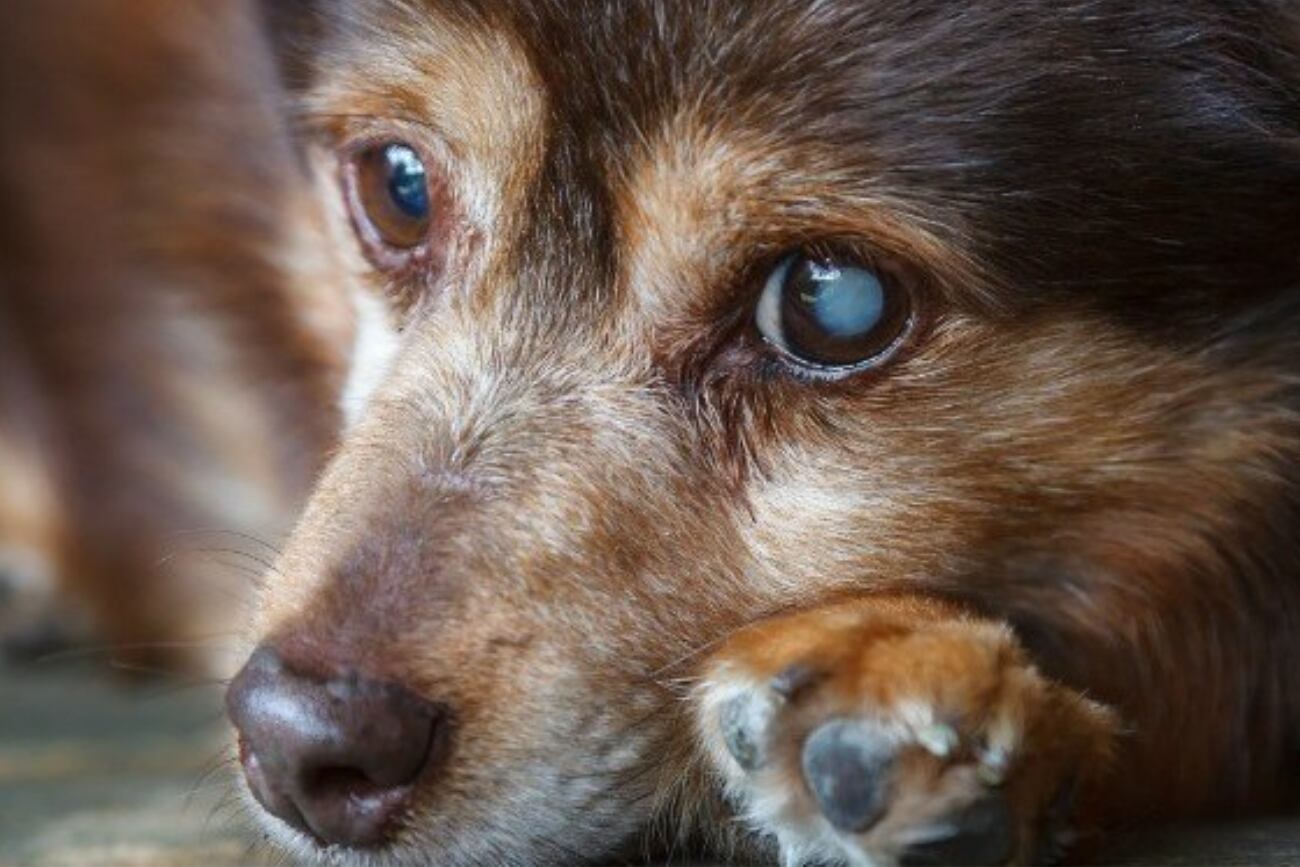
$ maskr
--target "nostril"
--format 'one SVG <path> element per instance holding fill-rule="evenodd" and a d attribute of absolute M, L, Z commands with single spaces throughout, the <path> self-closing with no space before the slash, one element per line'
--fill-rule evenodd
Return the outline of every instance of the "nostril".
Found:
<path fill-rule="evenodd" d="M 327 843 L 361 846 L 383 843 L 410 802 L 416 780 L 428 768 L 444 727 L 437 707 L 399 685 L 356 675 L 322 680 L 293 673 L 269 648 L 260 648 L 232 683 L 226 698 L 231 718 L 239 732 L 241 761 L 251 791 L 268 812 Z"/>
<path fill-rule="evenodd" d="M 376 782 L 359 769 L 347 767 L 324 767 L 307 773 L 307 778 L 304 782 L 304 788 L 313 798 L 324 799 L 346 798 L 363 799 L 397 788 L 397 786 L 385 785 Z"/>
<path fill-rule="evenodd" d="M 353 790 L 376 786 L 377 785 L 358 769 L 345 767 L 324 767 L 316 771 L 310 784 L 312 788 L 320 790 L 338 789 L 343 790 Z"/>

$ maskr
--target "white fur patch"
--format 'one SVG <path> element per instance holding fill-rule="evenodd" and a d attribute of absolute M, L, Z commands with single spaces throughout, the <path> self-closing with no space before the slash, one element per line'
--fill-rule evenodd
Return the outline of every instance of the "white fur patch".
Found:
<path fill-rule="evenodd" d="M 397 331 L 383 302 L 363 289 L 352 293 L 357 317 L 356 337 L 353 346 L 348 375 L 341 399 L 341 405 L 346 425 L 350 427 L 358 419 L 379 383 L 387 372 L 399 344 Z"/>

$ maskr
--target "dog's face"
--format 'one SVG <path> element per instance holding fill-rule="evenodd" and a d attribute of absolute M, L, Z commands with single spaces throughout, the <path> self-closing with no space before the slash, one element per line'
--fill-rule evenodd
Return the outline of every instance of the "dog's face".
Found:
<path fill-rule="evenodd" d="M 1293 245 L 1300 174 L 1279 133 L 1297 98 L 1239 73 L 1269 29 L 1263 13 L 1187 4 L 887 2 L 816 3 L 341 4 L 316 20 L 296 65 L 304 139 L 336 218 L 338 250 L 377 318 L 392 324 L 386 352 L 357 358 L 356 420 L 263 594 L 254 633 L 292 668 L 324 677 L 342 671 L 397 684 L 431 702 L 440 723 L 433 756 L 370 851 L 453 864 L 481 860 L 552 860 L 607 851 L 645 829 L 652 817 L 716 811 L 686 723 L 692 663 L 718 638 L 759 617 L 854 590 L 920 586 L 973 601 L 1036 634 L 1099 630 L 1123 615 L 1130 595 L 1174 593 L 1168 572 L 1206 531 L 1246 521 L 1249 505 L 1269 503 L 1270 456 L 1284 426 L 1270 346 L 1257 312 L 1300 276 Z M 279 839 L 314 850 L 318 842 L 269 818 Z"/>

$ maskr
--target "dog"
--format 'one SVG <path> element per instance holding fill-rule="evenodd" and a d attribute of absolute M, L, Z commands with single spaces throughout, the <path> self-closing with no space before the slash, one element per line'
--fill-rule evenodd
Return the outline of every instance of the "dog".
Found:
<path fill-rule="evenodd" d="M 347 299 L 348 371 L 333 378 L 340 437 L 291 534 L 262 577 L 227 698 L 248 812 L 273 845 L 314 863 L 558 863 L 688 852 L 796 864 L 1042 863 L 1116 825 L 1262 809 L 1291 802 L 1300 769 L 1300 699 L 1289 672 L 1300 653 L 1300 379 L 1300 7 L 1284 0 L 1072 0 L 743 2 L 326 0 L 269 6 L 265 19 L 311 209 L 312 272 Z"/>

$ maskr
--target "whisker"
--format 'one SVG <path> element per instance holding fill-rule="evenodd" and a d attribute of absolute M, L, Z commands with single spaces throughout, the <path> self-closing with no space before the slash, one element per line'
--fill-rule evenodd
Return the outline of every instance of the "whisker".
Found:
<path fill-rule="evenodd" d="M 260 589 L 256 581 L 250 581 L 248 585 L 243 585 L 235 588 L 217 585 L 204 587 L 204 593 L 213 593 L 230 602 L 241 604 L 241 605 L 251 603 L 250 594 L 247 588 L 251 586 L 253 590 Z"/>
<path fill-rule="evenodd" d="M 230 679 L 224 678 L 206 678 L 189 681 L 164 688 L 142 698 L 141 702 L 154 702 L 199 689 L 222 689 L 229 685 Z M 223 717 L 224 713 L 213 718 L 213 722 Z"/>
<path fill-rule="evenodd" d="M 285 577 L 270 560 L 240 549 L 225 547 L 203 547 L 194 549 L 196 553 L 211 554 L 222 554 L 243 557 L 261 566 L 265 570 Z"/>
<path fill-rule="evenodd" d="M 100 656 L 122 651 L 143 650 L 166 650 L 210 648 L 214 646 L 213 639 L 236 638 L 240 633 L 228 632 L 201 636 L 193 640 L 121 643 L 100 645 L 55 651 L 36 657 L 32 662 L 39 664 Z"/>
<path fill-rule="evenodd" d="M 272 554 L 277 556 L 282 553 L 281 549 L 275 545 L 256 535 L 243 531 L 231 529 L 212 527 L 205 528 L 194 528 L 175 531 L 164 535 L 164 539 L 182 539 L 197 536 L 209 536 L 213 535 L 226 536 L 231 536 L 251 542 L 262 547 Z"/>
<path fill-rule="evenodd" d="M 647 675 L 646 679 L 658 683 L 664 674 L 690 661 L 696 657 L 714 648 L 731 636 L 723 635 L 709 640 Z"/>
<path fill-rule="evenodd" d="M 218 773 L 230 769 L 234 763 L 234 758 L 224 749 L 217 752 L 205 765 L 199 776 L 189 789 L 183 803 L 183 811 L 187 811 L 191 806 L 193 798 L 198 791 L 210 788 L 204 785 Z M 230 781 L 226 780 L 216 784 L 223 786 L 231 785 Z"/>
<path fill-rule="evenodd" d="M 173 671 L 164 668 L 153 666 L 148 666 L 135 663 L 130 663 L 114 659 L 109 661 L 109 667 L 116 670 L 149 675 L 169 677 L 173 675 Z"/>
<path fill-rule="evenodd" d="M 230 809 L 237 802 L 234 787 L 231 786 L 226 793 L 208 812 L 203 824 L 202 831 L 204 835 L 210 833 L 212 821 L 225 811 Z"/>
<path fill-rule="evenodd" d="M 222 549 L 190 549 L 181 551 L 174 551 L 164 556 L 155 562 L 154 567 L 161 568 L 183 557 L 195 557 L 199 562 L 213 564 L 240 573 L 248 578 L 250 583 L 256 587 L 260 587 L 268 568 L 254 568 L 244 563 L 234 562 L 214 556 L 219 553 L 236 553 L 247 557 L 251 556 L 245 552 L 229 551 Z"/>
<path fill-rule="evenodd" d="M 666 691 L 672 693 L 679 699 L 688 699 L 695 686 L 702 682 L 703 678 L 693 675 L 691 676 L 682 676 L 658 681 L 659 685 Z"/>
<path fill-rule="evenodd" d="M 219 790 L 228 790 L 232 784 L 228 781 L 223 780 L 221 781 L 215 781 L 202 786 L 191 787 L 187 792 L 185 800 L 182 809 L 187 810 L 192 807 L 194 798 L 202 794 Z"/>

